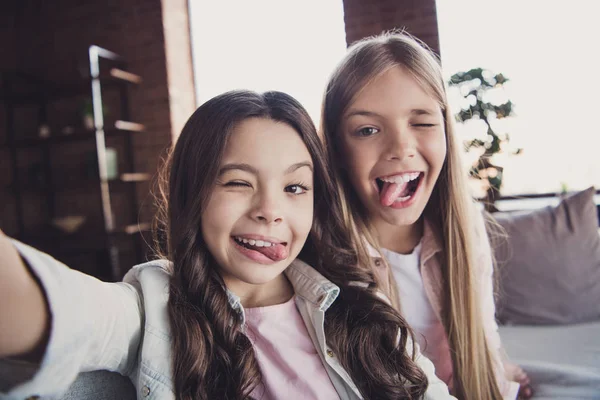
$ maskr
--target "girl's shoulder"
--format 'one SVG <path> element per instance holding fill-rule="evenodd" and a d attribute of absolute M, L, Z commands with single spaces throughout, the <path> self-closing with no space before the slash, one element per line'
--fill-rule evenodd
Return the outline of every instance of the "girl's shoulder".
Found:
<path fill-rule="evenodd" d="M 125 275 L 123 279 L 124 282 L 131 283 L 137 282 L 141 279 L 160 280 L 169 280 L 172 271 L 171 264 L 167 259 L 157 259 L 140 264 L 139 264 L 131 268 Z"/>
<path fill-rule="evenodd" d="M 163 322 L 158 325 L 164 325 L 165 330 L 168 325 L 164 320 L 164 316 L 169 298 L 169 288 L 171 273 L 171 262 L 159 259 L 140 264 L 133 267 L 127 272 L 122 281 L 134 287 L 140 295 L 147 318 L 147 322 L 156 319 Z"/>
<path fill-rule="evenodd" d="M 136 289 L 139 295 L 144 315 L 144 325 L 143 330 L 144 340 L 140 356 L 144 363 L 152 367 L 154 371 L 158 371 L 167 377 L 171 369 L 170 358 L 170 342 L 171 338 L 170 321 L 168 313 L 168 306 L 170 291 L 171 262 L 159 259 L 137 265 L 130 269 L 123 279 L 124 283 L 130 285 Z"/>

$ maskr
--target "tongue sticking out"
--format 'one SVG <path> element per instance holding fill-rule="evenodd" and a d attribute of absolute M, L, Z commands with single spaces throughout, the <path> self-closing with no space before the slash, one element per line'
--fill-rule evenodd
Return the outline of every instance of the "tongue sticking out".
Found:
<path fill-rule="evenodd" d="M 269 247 L 260 247 L 250 246 L 249 249 L 253 250 L 262 254 L 273 261 L 279 261 L 284 259 L 288 257 L 288 252 L 286 246 L 279 244 L 273 244 Z"/>
<path fill-rule="evenodd" d="M 399 184 L 395 183 L 384 182 L 384 184 L 380 192 L 380 202 L 382 205 L 387 207 L 393 204 L 396 199 L 402 194 L 406 191 L 408 183 Z"/>

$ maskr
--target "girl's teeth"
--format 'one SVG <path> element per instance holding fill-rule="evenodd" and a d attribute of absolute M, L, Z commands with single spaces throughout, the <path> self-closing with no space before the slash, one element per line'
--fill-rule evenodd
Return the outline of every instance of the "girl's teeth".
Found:
<path fill-rule="evenodd" d="M 245 239 L 246 238 L 235 237 L 235 240 L 241 243 L 249 244 L 249 245 L 257 247 L 270 247 L 274 245 L 273 243 L 261 240 Z"/>
<path fill-rule="evenodd" d="M 420 174 L 419 172 L 416 172 L 412 173 L 408 173 L 400 175 L 384 178 L 380 178 L 382 181 L 390 183 L 395 183 L 401 185 L 405 183 L 407 183 L 416 179 Z"/>

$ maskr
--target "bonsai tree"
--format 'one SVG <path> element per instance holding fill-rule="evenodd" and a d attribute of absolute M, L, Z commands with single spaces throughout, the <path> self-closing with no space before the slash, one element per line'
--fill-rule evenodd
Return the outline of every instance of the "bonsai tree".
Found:
<path fill-rule="evenodd" d="M 461 94 L 469 104 L 467 108 L 463 108 L 455 115 L 458 122 L 463 123 L 473 119 L 478 119 L 485 123 L 484 130 L 487 126 L 487 135 L 465 141 L 465 148 L 467 152 L 476 150 L 481 153 L 478 159 L 470 169 L 469 174 L 471 178 L 486 181 L 486 192 L 484 203 L 486 210 L 491 212 L 497 210 L 494 204 L 499 196 L 503 181 L 503 168 L 493 162 L 493 156 L 503 151 L 510 139 L 508 133 L 499 133 L 494 126 L 495 121 L 513 115 L 513 103 L 509 100 L 501 104 L 493 104 L 489 99 L 488 92 L 502 87 L 508 80 L 502 73 L 494 74 L 482 68 L 477 68 L 464 72 L 458 72 L 451 77 L 449 85 L 457 87 L 461 90 Z M 513 154 L 519 154 L 522 149 L 516 149 Z"/>

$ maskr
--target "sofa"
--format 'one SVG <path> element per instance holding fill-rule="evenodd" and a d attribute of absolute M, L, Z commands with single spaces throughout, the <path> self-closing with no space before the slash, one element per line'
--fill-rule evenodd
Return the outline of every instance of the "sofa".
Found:
<path fill-rule="evenodd" d="M 488 229 L 496 262 L 496 304 L 500 335 L 506 352 L 511 361 L 521 365 L 530 376 L 535 394 L 534 399 L 600 399 L 600 229 L 598 228 L 600 213 L 594 188 L 590 188 L 563 198 L 558 205 L 532 210 L 495 213 Z"/>
<path fill-rule="evenodd" d="M 499 326 L 500 333 L 505 349 L 512 361 L 519 364 L 529 374 L 535 394 L 534 399 L 560 399 L 565 400 L 600 399 L 600 321 L 560 326 Z"/>

